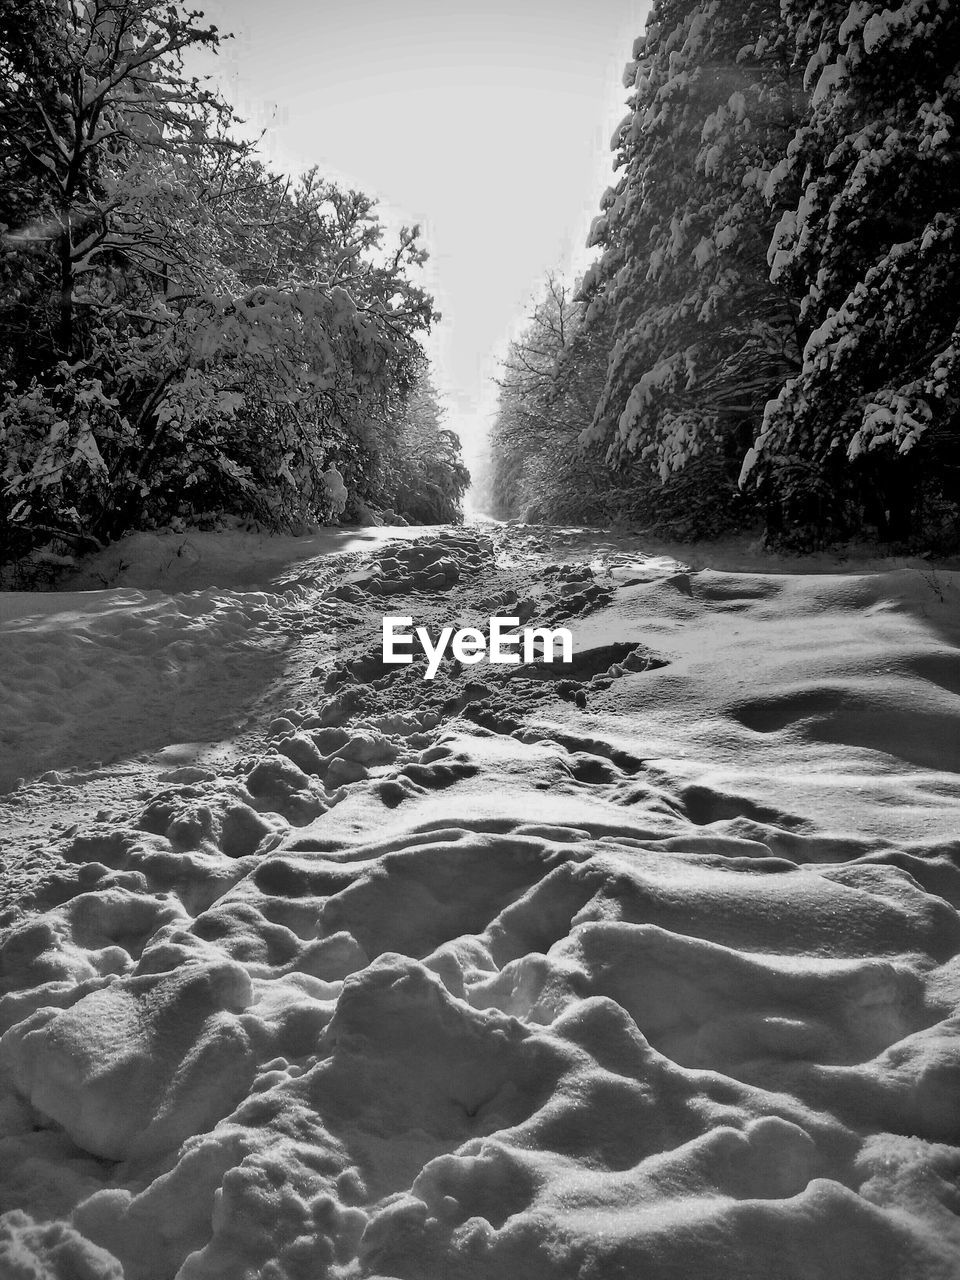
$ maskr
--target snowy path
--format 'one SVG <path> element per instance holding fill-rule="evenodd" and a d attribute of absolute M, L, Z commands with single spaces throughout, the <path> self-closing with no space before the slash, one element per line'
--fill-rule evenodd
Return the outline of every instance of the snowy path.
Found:
<path fill-rule="evenodd" d="M 101 565 L 111 585 L 95 593 L 2 598 L 0 785 L 27 778 L 3 800 L 5 896 L 0 961 L 0 1276 L 145 1280 L 604 1280 L 632 1276 L 759 1280 L 955 1278 L 960 1260 L 960 574 L 911 568 L 807 575 L 695 570 L 598 537 L 551 531 L 418 531 L 406 542 L 242 549 L 196 540 L 193 561 Z M 386 611 L 432 626 L 479 624 L 496 612 L 573 630 L 576 654 L 570 668 L 466 668 L 445 660 L 435 681 L 380 662 L 380 619 Z"/>

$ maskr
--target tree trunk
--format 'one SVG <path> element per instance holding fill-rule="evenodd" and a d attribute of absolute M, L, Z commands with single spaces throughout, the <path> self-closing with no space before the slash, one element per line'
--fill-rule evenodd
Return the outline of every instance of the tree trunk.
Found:
<path fill-rule="evenodd" d="M 74 346 L 74 307 L 73 288 L 74 284 L 72 251 L 71 218 L 70 209 L 60 211 L 60 218 L 61 231 L 57 241 L 57 247 L 59 267 L 59 294 L 57 336 L 58 355 L 68 361 L 72 359 Z"/>

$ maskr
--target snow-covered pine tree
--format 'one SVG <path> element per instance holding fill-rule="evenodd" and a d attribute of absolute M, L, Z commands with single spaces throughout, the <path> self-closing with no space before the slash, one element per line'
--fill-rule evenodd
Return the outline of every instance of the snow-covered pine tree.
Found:
<path fill-rule="evenodd" d="M 770 405 L 742 474 L 784 512 L 784 525 L 850 532 L 865 520 L 893 539 L 920 530 L 936 535 L 936 509 L 955 525 L 960 488 L 960 10 L 955 0 L 904 0 L 886 5 L 875 0 L 784 0 L 784 12 L 811 97 L 810 110 L 767 185 L 771 200 L 791 199 L 770 245 L 771 278 L 801 299 L 800 319 L 805 342 L 802 367 Z"/>
<path fill-rule="evenodd" d="M 642 456 L 663 483 L 698 459 L 699 486 L 689 487 L 690 502 L 717 503 L 713 485 L 733 495 L 740 462 L 766 402 L 797 363 L 796 319 L 784 287 L 770 282 L 764 255 L 779 213 L 763 199 L 770 175 L 795 128 L 803 100 L 776 0 L 657 0 L 625 74 L 630 110 L 613 138 L 620 181 L 606 193 L 591 239 L 604 252 L 585 277 L 586 325 L 609 324 L 614 339 L 602 394 L 585 440 L 606 442 L 612 461 L 626 453 Z M 785 186 L 780 198 L 793 204 L 793 193 Z"/>

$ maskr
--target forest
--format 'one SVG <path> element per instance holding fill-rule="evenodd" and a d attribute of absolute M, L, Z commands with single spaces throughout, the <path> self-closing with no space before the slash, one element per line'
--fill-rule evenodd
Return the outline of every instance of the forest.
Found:
<path fill-rule="evenodd" d="M 629 110 L 612 138 L 618 180 L 604 195 L 590 235 L 597 259 L 574 285 L 551 277 L 505 362 L 486 490 L 495 515 L 548 521 L 631 522 L 650 530 L 690 539 L 754 526 L 772 543 L 803 549 L 862 535 L 888 544 L 956 548 L 960 505 L 960 146 L 960 10 L 948 0 L 911 0 L 883 11 L 859 0 L 657 0 L 624 74 Z"/>
<path fill-rule="evenodd" d="M 230 517 L 281 530 L 367 516 L 373 507 L 415 522 L 455 521 L 468 479 L 455 434 L 446 429 L 421 340 L 437 318 L 432 301 L 414 278 L 425 257 L 416 226 L 402 229 L 395 244 L 387 244 L 375 203 L 361 192 L 342 189 L 313 170 L 293 178 L 270 172 L 224 98 L 184 65 L 198 51 L 218 50 L 222 36 L 199 12 L 150 0 L 10 0 L 0 13 L 0 381 L 0 559 L 11 560 L 43 542 L 88 551 L 131 530 L 187 522 L 209 528 Z"/>
<path fill-rule="evenodd" d="M 487 463 L 476 477 L 476 505 L 501 519 L 631 526 L 686 539 L 759 528 L 768 542 L 802 549 L 864 535 L 895 546 L 955 548 L 960 507 L 960 149 L 958 145 L 960 14 L 948 0 L 912 0 L 882 12 L 858 0 L 657 0 L 624 74 L 628 109 L 612 140 L 615 176 L 590 233 L 594 262 L 576 282 L 551 275 L 503 365 Z M 439 317 L 417 274 L 427 255 L 416 225 L 388 243 L 375 201 L 310 170 L 294 178 L 270 171 L 222 95 L 184 68 L 196 51 L 216 51 L 224 37 L 197 12 L 148 0 L 8 0 L 0 25 L 0 562 L 43 544 L 88 551 L 133 529 L 246 520 L 281 531 L 384 516 L 414 523 L 457 522 L 470 479 L 432 379 L 422 340 Z"/>

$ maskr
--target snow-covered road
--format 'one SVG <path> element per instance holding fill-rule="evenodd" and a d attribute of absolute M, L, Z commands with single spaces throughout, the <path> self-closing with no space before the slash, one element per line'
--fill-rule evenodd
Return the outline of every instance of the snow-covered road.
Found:
<path fill-rule="evenodd" d="M 144 1280 L 610 1280 L 623 1276 L 723 1280 L 953 1280 L 960 1262 L 960 574 L 914 567 L 807 574 L 692 567 L 592 533 L 489 529 L 381 533 L 366 543 L 193 538 L 188 556 L 147 538 L 91 568 L 70 594 L 0 598 L 0 777 L 7 836 L 0 972 L 0 1276 Z M 480 625 L 494 613 L 573 630 L 573 663 L 508 669 L 443 660 L 436 678 L 381 662 L 381 618 L 387 611 L 430 627 Z"/>

